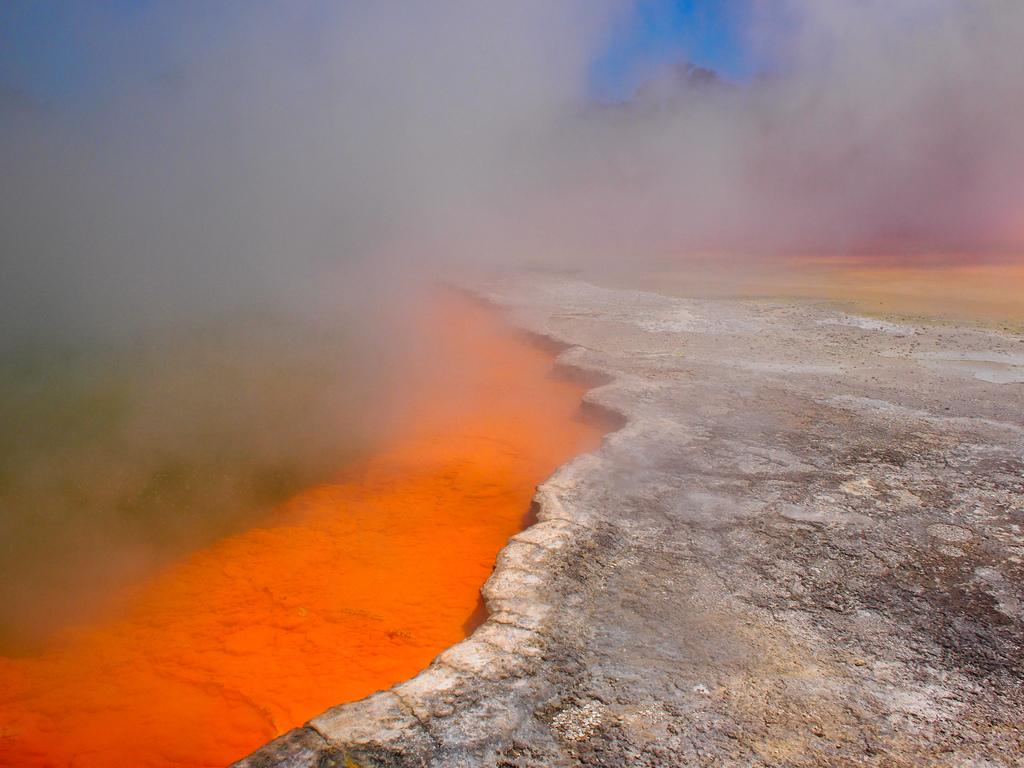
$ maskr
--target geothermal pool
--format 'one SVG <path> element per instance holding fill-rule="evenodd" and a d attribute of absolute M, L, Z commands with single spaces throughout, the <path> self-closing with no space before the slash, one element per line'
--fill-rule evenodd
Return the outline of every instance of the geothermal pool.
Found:
<path fill-rule="evenodd" d="M 150 767 L 223 766 L 334 704 L 360 698 L 417 673 L 439 652 L 464 637 L 479 617 L 479 590 L 507 538 L 522 527 L 535 486 L 569 457 L 598 445 L 601 428 L 578 418 L 582 385 L 551 376 L 552 354 L 504 326 L 496 313 L 463 297 L 439 297 L 420 320 L 431 365 L 409 365 L 409 415 L 370 457 L 347 469 L 339 482 L 311 489 L 287 503 L 269 523 L 201 550 L 130 590 L 113 613 L 99 622 L 63 629 L 36 655 L 0 659 L 0 766 Z"/>

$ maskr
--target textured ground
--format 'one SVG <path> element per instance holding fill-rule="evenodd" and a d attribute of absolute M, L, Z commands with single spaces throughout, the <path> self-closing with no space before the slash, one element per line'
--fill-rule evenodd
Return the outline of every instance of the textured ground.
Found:
<path fill-rule="evenodd" d="M 538 524 L 514 538 L 484 591 L 492 616 L 471 638 L 443 654 L 422 675 L 388 692 L 331 710 L 240 763 L 245 766 L 601 766 L 750 765 L 1009 766 L 1024 763 L 1024 339 L 1010 333 L 935 326 L 911 326 L 852 316 L 820 304 L 682 299 L 534 276 L 487 287 L 488 298 L 511 309 L 516 322 L 569 346 L 560 362 L 601 382 L 586 398 L 593 410 L 621 414 L 623 425 L 597 453 L 576 458 L 537 491 Z"/>

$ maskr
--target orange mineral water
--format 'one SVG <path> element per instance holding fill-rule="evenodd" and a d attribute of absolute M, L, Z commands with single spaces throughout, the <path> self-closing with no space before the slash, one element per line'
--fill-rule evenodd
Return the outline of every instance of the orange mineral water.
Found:
<path fill-rule="evenodd" d="M 578 418 L 582 386 L 552 375 L 552 353 L 504 326 L 497 312 L 462 297 L 440 297 L 418 320 L 429 343 L 429 365 L 410 363 L 407 384 L 408 414 L 374 451 L 336 482 L 301 493 L 263 525 L 200 550 L 134 588 L 114 614 L 92 624 L 64 629 L 35 655 L 0 659 L 0 765 L 144 768 L 223 766 L 334 704 L 357 699 L 416 674 L 438 653 L 464 637 L 499 549 L 522 526 L 536 485 L 570 457 L 598 445 L 601 428 Z"/>

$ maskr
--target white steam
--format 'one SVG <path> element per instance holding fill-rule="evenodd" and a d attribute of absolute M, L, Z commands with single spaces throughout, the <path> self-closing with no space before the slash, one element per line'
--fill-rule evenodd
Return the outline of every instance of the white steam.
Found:
<path fill-rule="evenodd" d="M 340 303 L 363 300 L 397 275 L 442 273 L 455 265 L 637 262 L 704 249 L 752 250 L 881 248 L 1019 249 L 1024 240 L 1024 5 L 1010 0 L 787 0 L 752 5 L 744 28 L 766 74 L 750 84 L 723 84 L 665 74 L 628 105 L 598 106 L 588 101 L 587 72 L 631 4 L 617 0 L 417 1 L 385 4 L 355 1 L 342 4 L 223 4 L 173 4 L 124 28 L 94 18 L 113 85 L 95 103 L 71 116 L 10 96 L 0 98 L 3 186 L 0 190 L 0 321 L 10 339 L 57 331 L 132 328 L 243 302 L 306 302 L 310 287 L 329 286 Z M 168 64 L 160 76 L 140 82 L 129 75 L 149 62 L 155 49 Z"/>

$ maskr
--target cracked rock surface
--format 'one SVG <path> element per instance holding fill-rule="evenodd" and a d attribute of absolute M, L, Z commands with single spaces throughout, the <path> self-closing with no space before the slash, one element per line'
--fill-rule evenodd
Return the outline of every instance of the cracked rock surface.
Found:
<path fill-rule="evenodd" d="M 808 303 L 682 299 L 533 275 L 490 285 L 482 291 L 524 327 L 568 346 L 559 363 L 568 372 L 585 372 L 605 382 L 588 392 L 587 405 L 623 418 L 598 452 L 572 460 L 537 490 L 538 523 L 511 540 L 483 591 L 491 616 L 470 638 L 440 655 L 426 672 L 388 691 L 330 710 L 240 762 L 238 766 L 860 766 L 1017 766 L 1024 760 L 1024 336 L 978 329 L 915 325 L 867 319 Z"/>

